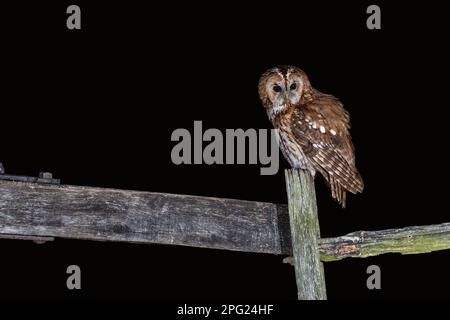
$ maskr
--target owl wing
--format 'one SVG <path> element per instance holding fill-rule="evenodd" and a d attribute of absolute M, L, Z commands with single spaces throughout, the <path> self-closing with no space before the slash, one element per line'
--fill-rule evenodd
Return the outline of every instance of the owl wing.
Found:
<path fill-rule="evenodd" d="M 292 124 L 292 131 L 296 140 L 301 146 L 305 156 L 313 167 L 322 174 L 330 185 L 333 197 L 337 199 L 345 206 L 345 190 L 355 193 L 363 191 L 363 181 L 358 171 L 355 166 L 354 149 L 349 132 L 350 124 L 349 116 L 338 99 L 332 96 L 323 94 L 317 94 L 315 99 L 306 105 L 297 108 L 291 118 Z"/>

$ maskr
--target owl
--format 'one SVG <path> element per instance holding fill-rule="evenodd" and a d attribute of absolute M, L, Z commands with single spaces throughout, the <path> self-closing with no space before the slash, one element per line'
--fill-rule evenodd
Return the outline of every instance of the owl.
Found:
<path fill-rule="evenodd" d="M 292 167 L 308 170 L 314 178 L 316 171 L 324 177 L 331 190 L 332 195 L 344 208 L 346 204 L 346 192 L 359 193 L 363 191 L 363 181 L 355 165 L 354 147 L 349 133 L 350 125 L 349 113 L 344 109 L 342 103 L 334 96 L 322 93 L 312 87 L 305 72 L 295 66 L 280 66 L 268 70 L 261 76 L 258 87 L 260 99 L 274 127 L 278 131 L 280 148 L 284 156 Z"/>

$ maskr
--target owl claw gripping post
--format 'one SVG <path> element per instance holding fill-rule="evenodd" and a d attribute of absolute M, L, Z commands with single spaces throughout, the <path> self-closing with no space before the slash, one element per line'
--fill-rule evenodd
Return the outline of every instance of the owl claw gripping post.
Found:
<path fill-rule="evenodd" d="M 354 149 L 349 132 L 350 124 L 349 114 L 337 98 L 320 92 L 312 87 L 306 74 L 299 68 L 292 66 L 282 66 L 270 69 L 261 76 L 259 83 L 259 96 L 274 127 L 279 130 L 280 138 L 280 148 L 284 156 L 292 167 L 309 170 L 314 177 L 316 170 L 323 175 L 331 189 L 332 197 L 345 207 L 347 190 L 353 193 L 362 192 L 364 185 L 361 177 L 355 166 Z"/>

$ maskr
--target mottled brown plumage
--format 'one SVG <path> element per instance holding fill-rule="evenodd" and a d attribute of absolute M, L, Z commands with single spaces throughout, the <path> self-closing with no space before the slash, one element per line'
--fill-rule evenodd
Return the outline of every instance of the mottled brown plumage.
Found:
<path fill-rule="evenodd" d="M 331 188 L 332 196 L 345 208 L 346 200 L 346 190 L 354 193 L 363 192 L 363 181 L 355 165 L 354 149 L 349 132 L 350 126 L 350 120 L 348 112 L 344 109 L 342 104 L 337 98 L 320 92 L 312 87 L 307 76 L 301 69 L 291 66 L 283 66 L 270 69 L 261 76 L 259 83 L 259 95 L 273 125 L 278 131 L 280 138 L 279 143 L 283 154 L 293 168 L 308 169 L 314 177 L 317 170 L 323 175 Z"/>

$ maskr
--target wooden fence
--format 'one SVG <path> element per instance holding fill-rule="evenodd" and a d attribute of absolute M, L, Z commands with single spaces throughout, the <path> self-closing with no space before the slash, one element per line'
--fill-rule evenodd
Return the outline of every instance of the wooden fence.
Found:
<path fill-rule="evenodd" d="M 290 256 L 286 260 L 294 265 L 299 299 L 327 299 L 323 267 L 323 262 L 352 257 L 365 257 L 387 253 L 416 254 L 439 250 L 450 249 L 450 223 L 375 231 L 360 231 L 334 238 L 321 238 L 320 234 L 313 177 L 308 172 L 292 169 L 285 172 L 288 195 L 288 205 L 239 200 L 159 193 L 63 185 L 49 174 L 42 174 L 37 178 L 7 175 L 0 171 L 0 238 L 32 240 L 39 243 L 59 238 L 177 245 L 284 255 Z"/>

